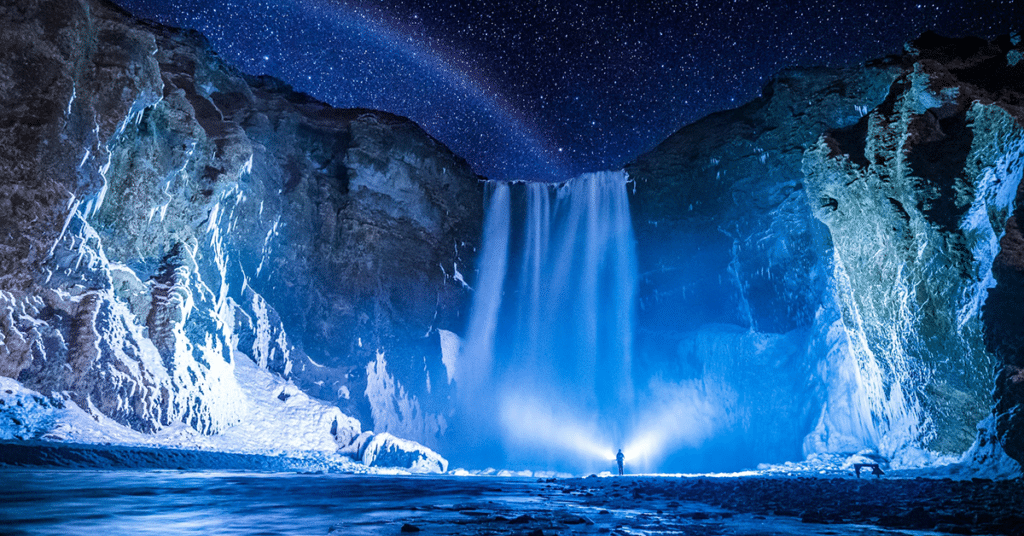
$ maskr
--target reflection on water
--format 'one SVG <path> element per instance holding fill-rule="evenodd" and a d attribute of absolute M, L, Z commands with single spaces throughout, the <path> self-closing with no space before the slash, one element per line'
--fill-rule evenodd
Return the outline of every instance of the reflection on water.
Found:
<path fill-rule="evenodd" d="M 872 482 L 848 481 L 781 480 L 757 476 L 725 482 L 673 477 L 594 478 L 559 480 L 482 477 L 144 471 L 114 471 L 0 468 L 0 535 L 75 535 L 98 536 L 137 535 L 399 535 L 406 522 L 421 530 L 420 535 L 485 534 L 503 536 L 530 534 L 607 534 L 630 535 L 701 534 L 722 536 L 778 534 L 854 535 L 915 534 L 911 531 L 850 524 L 802 523 L 797 514 L 757 513 L 764 489 L 774 489 L 770 511 L 808 499 L 815 503 L 822 486 L 834 487 L 852 498 Z M 716 492 L 700 499 L 719 505 L 733 498 L 746 507 L 733 510 L 693 501 L 710 488 Z M 904 486 L 894 482 L 885 495 L 889 499 Z"/>
<path fill-rule="evenodd" d="M 382 527 L 395 524 L 395 532 L 406 519 L 417 518 L 416 512 L 446 502 L 476 499 L 525 484 L 503 481 L 499 490 L 492 482 L 475 479 L 313 474 L 183 473 L 168 471 L 97 471 L 17 469 L 0 471 L 0 534 L 64 535 L 73 534 L 109 535 L 114 534 L 239 534 L 290 535 L 327 534 L 332 528 L 344 534 L 379 534 Z"/>

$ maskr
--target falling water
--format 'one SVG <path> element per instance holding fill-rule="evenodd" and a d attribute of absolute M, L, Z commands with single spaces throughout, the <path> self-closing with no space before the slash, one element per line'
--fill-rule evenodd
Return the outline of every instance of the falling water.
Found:
<path fill-rule="evenodd" d="M 613 469 L 616 449 L 623 448 L 629 470 L 733 470 L 767 461 L 798 459 L 801 445 L 821 407 L 812 376 L 814 356 L 808 353 L 808 329 L 783 334 L 759 333 L 738 325 L 708 324 L 678 335 L 678 345 L 634 363 L 633 346 L 638 272 L 625 172 L 591 173 L 563 183 L 491 182 L 486 188 L 486 220 L 470 319 L 453 372 L 458 406 L 447 431 L 444 453 L 456 467 L 565 470 L 578 473 Z"/>
<path fill-rule="evenodd" d="M 487 185 L 485 237 L 471 316 L 456 375 L 459 411 L 455 426 L 462 446 L 454 456 L 474 465 L 539 466 L 582 469 L 594 464 L 606 465 L 615 445 L 622 440 L 635 406 L 630 363 L 637 277 L 635 250 L 624 172 L 598 172 L 584 175 L 563 183 L 492 182 Z"/>

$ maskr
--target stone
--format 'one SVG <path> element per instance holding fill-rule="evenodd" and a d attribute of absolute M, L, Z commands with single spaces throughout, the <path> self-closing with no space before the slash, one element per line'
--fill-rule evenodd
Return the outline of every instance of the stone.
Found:
<path fill-rule="evenodd" d="M 372 436 L 363 449 L 362 460 L 363 464 L 369 467 L 390 467 L 407 469 L 415 473 L 443 473 L 447 471 L 448 461 L 435 452 L 424 446 L 409 440 L 401 439 L 385 432 Z"/>

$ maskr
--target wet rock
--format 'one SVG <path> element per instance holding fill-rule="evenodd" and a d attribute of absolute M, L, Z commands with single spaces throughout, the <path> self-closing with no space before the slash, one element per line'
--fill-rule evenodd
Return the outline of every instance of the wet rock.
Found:
<path fill-rule="evenodd" d="M 823 524 L 827 522 L 826 518 L 819 512 L 809 511 L 804 513 L 800 517 L 802 522 L 807 523 L 812 523 Z"/>
<path fill-rule="evenodd" d="M 1015 528 L 1019 529 L 1024 527 L 1024 516 L 1016 514 L 1010 514 L 999 517 L 995 522 L 1004 530 Z"/>
<path fill-rule="evenodd" d="M 422 531 L 419 527 L 411 524 L 406 523 L 401 526 L 400 532 L 405 533 L 414 533 Z"/>
<path fill-rule="evenodd" d="M 967 535 L 974 534 L 971 526 L 941 523 L 935 526 L 934 529 L 937 532 L 952 534 L 962 534 Z"/>

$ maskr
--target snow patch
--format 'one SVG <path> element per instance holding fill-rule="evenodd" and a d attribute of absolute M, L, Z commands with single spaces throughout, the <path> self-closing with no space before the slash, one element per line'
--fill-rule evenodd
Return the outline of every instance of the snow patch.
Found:
<path fill-rule="evenodd" d="M 454 274 L 453 279 L 459 282 L 466 290 L 473 291 L 472 287 L 468 285 L 464 278 L 463 274 L 459 271 L 457 262 L 454 265 Z"/>
<path fill-rule="evenodd" d="M 442 354 L 442 362 L 446 369 L 448 385 L 457 380 L 457 363 L 459 352 L 461 351 L 462 341 L 458 335 L 448 330 L 438 329 Z"/>
<path fill-rule="evenodd" d="M 995 415 L 991 414 L 979 424 L 977 438 L 970 449 L 957 461 L 921 472 L 921 476 L 958 479 L 986 478 L 995 480 L 1010 479 L 1018 479 L 1022 477 L 1022 467 L 1018 462 L 1007 455 L 997 437 Z"/>

